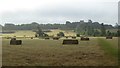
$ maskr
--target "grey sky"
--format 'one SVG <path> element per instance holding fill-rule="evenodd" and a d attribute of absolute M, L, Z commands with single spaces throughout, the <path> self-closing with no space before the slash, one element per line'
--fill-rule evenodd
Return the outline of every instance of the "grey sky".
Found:
<path fill-rule="evenodd" d="M 44 24 L 49 23 L 65 23 L 66 21 L 67 20 L 72 22 L 75 21 L 85 20 L 86 22 L 89 18 L 90 19 L 94 21 L 97 21 L 101 23 L 105 23 L 115 25 L 118 21 L 118 1 L 120 0 L 43 0 L 22 0 L 18 1 L 12 0 L 9 2 L 9 0 L 0 0 L 0 2 L 2 2 L 0 6 L 3 6 L 1 7 L 0 7 L 2 11 L 0 11 L 0 20 L 1 18 L 0 24 L 10 23 L 19 24 L 23 24 L 27 23 L 36 22 Z M 6 2 L 7 6 L 3 4 L 5 4 Z"/>

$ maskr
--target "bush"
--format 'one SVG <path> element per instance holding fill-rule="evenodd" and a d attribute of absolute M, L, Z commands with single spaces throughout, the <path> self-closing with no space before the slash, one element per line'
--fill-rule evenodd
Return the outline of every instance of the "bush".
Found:
<path fill-rule="evenodd" d="M 57 35 L 57 36 L 64 37 L 65 36 L 63 32 L 59 32 Z"/>
<path fill-rule="evenodd" d="M 80 37 L 80 34 L 76 34 L 77 37 Z"/>
<path fill-rule="evenodd" d="M 49 35 L 44 33 L 44 37 L 49 37 L 47 36 Z"/>

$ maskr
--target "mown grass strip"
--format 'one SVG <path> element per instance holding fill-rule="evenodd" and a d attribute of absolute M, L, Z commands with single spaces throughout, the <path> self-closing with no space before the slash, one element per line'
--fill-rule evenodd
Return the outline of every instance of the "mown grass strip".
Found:
<path fill-rule="evenodd" d="M 111 47 L 115 45 L 113 45 L 111 44 L 107 41 L 104 39 L 100 38 L 99 37 L 98 42 L 101 47 L 105 52 L 107 54 L 114 57 L 118 57 L 118 49 L 116 48 Z"/>

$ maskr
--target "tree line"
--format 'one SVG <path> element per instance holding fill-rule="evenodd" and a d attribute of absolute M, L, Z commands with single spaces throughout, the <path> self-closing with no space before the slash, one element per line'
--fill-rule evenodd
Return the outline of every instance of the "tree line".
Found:
<path fill-rule="evenodd" d="M 41 30 L 48 29 L 55 29 L 70 30 L 74 30 L 77 34 L 91 36 L 118 36 L 120 32 L 119 29 L 118 31 L 117 28 L 118 30 L 119 25 L 117 23 L 116 26 L 114 26 L 102 23 L 101 24 L 98 22 L 92 22 L 92 20 L 88 20 L 88 22 L 84 22 L 84 20 L 80 20 L 79 22 L 74 22 L 66 21 L 66 23 L 64 24 L 38 24 L 37 22 L 33 22 L 29 24 L 24 24 L 18 25 L 7 23 L 3 26 L 2 27 L 3 30 L 34 30 L 43 29 Z M 112 29 L 116 29 L 117 30 L 117 31 L 111 31 Z"/>

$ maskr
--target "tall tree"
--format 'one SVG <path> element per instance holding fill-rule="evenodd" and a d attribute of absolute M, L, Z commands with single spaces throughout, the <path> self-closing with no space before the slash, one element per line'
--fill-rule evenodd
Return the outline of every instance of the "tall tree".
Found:
<path fill-rule="evenodd" d="M 100 32 L 98 30 L 94 30 L 94 32 L 93 36 L 100 36 Z"/>
<path fill-rule="evenodd" d="M 44 35 L 44 33 L 40 27 L 38 25 L 37 29 L 38 27 L 37 35 L 38 33 L 39 37 L 43 37 Z"/>
<path fill-rule="evenodd" d="M 106 30 L 104 24 L 102 22 L 101 27 L 101 36 L 106 36 Z"/>
<path fill-rule="evenodd" d="M 111 36 L 111 32 L 108 30 L 106 34 L 107 36 Z"/>

